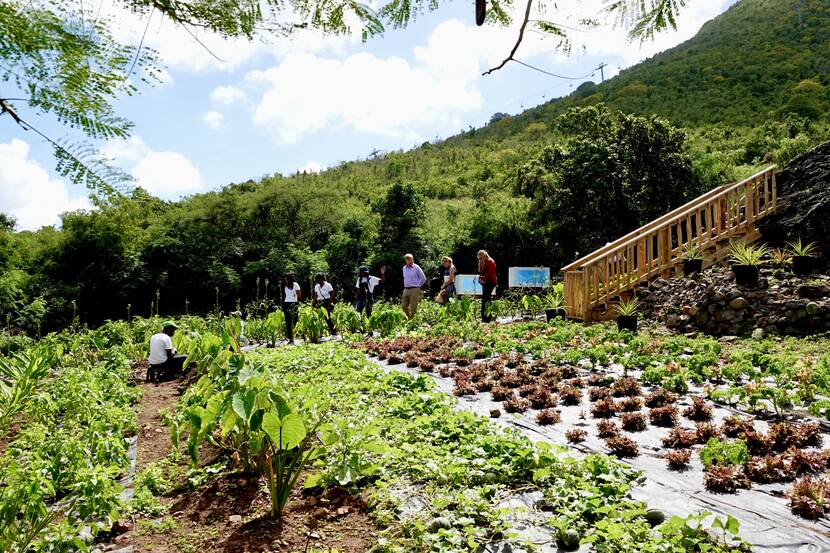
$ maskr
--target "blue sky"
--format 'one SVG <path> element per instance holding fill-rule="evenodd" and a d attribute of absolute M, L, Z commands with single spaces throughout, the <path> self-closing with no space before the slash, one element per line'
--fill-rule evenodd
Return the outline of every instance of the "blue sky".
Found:
<path fill-rule="evenodd" d="M 136 178 L 136 182 L 162 198 L 173 199 L 276 172 L 289 174 L 299 169 L 319 170 L 340 161 L 366 157 L 371 151 L 403 149 L 474 126 L 482 126 L 494 112 L 514 113 L 570 92 L 581 82 L 553 78 L 512 63 L 490 76 L 480 76 L 485 69 L 501 60 L 515 41 L 516 28 L 475 27 L 470 3 L 449 3 L 403 30 L 390 31 L 365 43 L 350 37 L 323 37 L 310 33 L 265 44 L 200 35 L 200 39 L 224 62 L 218 62 L 182 30 L 157 17 L 150 20 L 145 44 L 156 49 L 166 66 L 164 82 L 118 102 L 116 108 L 136 124 L 131 140 L 100 144 L 103 152 Z M 29 133 L 23 132 L 5 118 L 0 119 L 0 209 L 17 217 L 21 230 L 57 223 L 60 211 L 89 207 L 83 191 L 67 185 L 54 171 L 51 150 Z M 693 1 L 681 18 L 679 31 L 661 34 L 654 42 L 643 45 L 627 43 L 624 30 L 613 28 L 612 22 L 591 32 L 572 32 L 574 47 L 569 56 L 555 50 L 553 39 L 529 33 L 516 58 L 564 76 L 588 75 L 601 62 L 607 63 L 606 78 L 644 58 L 692 37 L 704 22 L 725 10 L 734 0 Z M 148 19 L 115 12 L 112 23 L 120 40 L 136 43 Z M 583 0 L 579 10 L 547 15 L 566 24 L 583 15 L 595 16 L 602 0 Z M 44 117 L 29 117 L 53 138 L 68 134 Z"/>

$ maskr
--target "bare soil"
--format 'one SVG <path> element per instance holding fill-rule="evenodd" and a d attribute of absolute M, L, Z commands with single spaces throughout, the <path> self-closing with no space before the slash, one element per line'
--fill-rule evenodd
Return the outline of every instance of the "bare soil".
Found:
<path fill-rule="evenodd" d="M 105 551 L 115 551 L 132 545 L 134 552 L 172 553 L 259 552 L 301 553 L 312 547 L 325 550 L 335 548 L 341 553 L 363 553 L 375 543 L 377 528 L 366 512 L 366 505 L 360 498 L 351 496 L 341 489 L 331 489 L 320 496 L 307 496 L 298 488 L 293 494 L 280 520 L 270 518 L 270 500 L 267 488 L 257 474 L 236 472 L 224 475 L 193 490 L 180 487 L 162 501 L 168 508 L 167 515 L 154 519 L 121 520 L 125 531 L 100 547 Z M 181 390 L 182 381 L 144 383 L 144 366 L 138 363 L 134 368 L 134 379 L 144 392 L 137 409 L 139 425 L 137 471 L 167 457 L 172 447 L 168 429 L 162 426 L 159 411 L 174 412 Z M 200 464 L 209 464 L 220 452 L 213 448 L 205 448 L 200 454 Z M 181 463 L 187 464 L 187 455 L 181 455 Z"/>

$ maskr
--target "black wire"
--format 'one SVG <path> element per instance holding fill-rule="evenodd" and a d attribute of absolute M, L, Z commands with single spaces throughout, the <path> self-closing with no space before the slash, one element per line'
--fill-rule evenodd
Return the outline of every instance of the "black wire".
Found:
<path fill-rule="evenodd" d="M 149 15 L 138 47 L 129 70 L 124 79 L 124 84 L 128 80 L 131 75 L 139 57 L 149 26 L 150 22 L 155 10 L 155 6 L 153 6 Z"/>
<path fill-rule="evenodd" d="M 513 61 L 519 64 L 531 69 L 550 76 L 562 79 L 569 80 L 581 80 L 588 77 L 594 75 L 596 68 L 591 70 L 591 72 L 579 77 L 570 77 L 556 74 L 542 69 L 513 58 L 512 62 Z"/>
<path fill-rule="evenodd" d="M 183 21 L 179 20 L 177 22 L 181 24 L 181 25 L 199 45 L 200 45 L 213 57 L 218 61 L 223 63 L 227 63 L 227 60 L 221 59 L 215 54 L 201 41 L 199 39 L 189 28 Z"/>

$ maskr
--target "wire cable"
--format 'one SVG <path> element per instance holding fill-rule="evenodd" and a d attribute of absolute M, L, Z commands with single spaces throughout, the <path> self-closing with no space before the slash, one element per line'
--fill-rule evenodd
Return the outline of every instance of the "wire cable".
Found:
<path fill-rule="evenodd" d="M 595 74 L 597 68 L 592 69 L 590 72 L 582 76 L 576 77 L 570 77 L 556 74 L 534 66 L 530 64 L 526 63 L 514 58 L 513 61 L 521 65 L 549 76 L 566 80 L 581 80 L 586 78 Z"/>

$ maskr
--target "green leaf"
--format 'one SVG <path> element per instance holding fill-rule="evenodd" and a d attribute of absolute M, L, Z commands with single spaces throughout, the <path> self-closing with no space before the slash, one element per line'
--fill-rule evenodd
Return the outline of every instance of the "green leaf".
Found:
<path fill-rule="evenodd" d="M 275 446 L 279 447 L 281 423 L 281 421 L 276 411 L 271 410 L 265 413 L 262 418 L 261 427 L 263 431 L 267 434 L 270 440 Z"/>
<path fill-rule="evenodd" d="M 240 419 L 247 421 L 247 417 L 245 409 L 245 397 L 244 393 L 240 390 L 235 393 L 232 400 L 232 405 L 234 412 L 238 415 Z"/>
<path fill-rule="evenodd" d="M 235 410 L 230 409 L 225 412 L 221 424 L 221 432 L 222 436 L 226 436 L 234 427 L 236 423 L 237 417 Z"/>
<path fill-rule="evenodd" d="M 306 428 L 302 416 L 295 413 L 291 413 L 282 418 L 281 424 L 283 428 L 281 445 L 283 449 L 292 449 L 300 444 L 305 438 L 307 434 Z"/>
<path fill-rule="evenodd" d="M 727 520 L 725 527 L 725 530 L 732 535 L 738 535 L 740 530 L 740 523 L 733 515 L 728 515 Z"/>
<path fill-rule="evenodd" d="M 251 418 L 250 423 L 250 427 L 252 431 L 257 431 L 260 429 L 263 418 L 265 411 L 264 409 L 259 409 L 254 412 Z"/>

